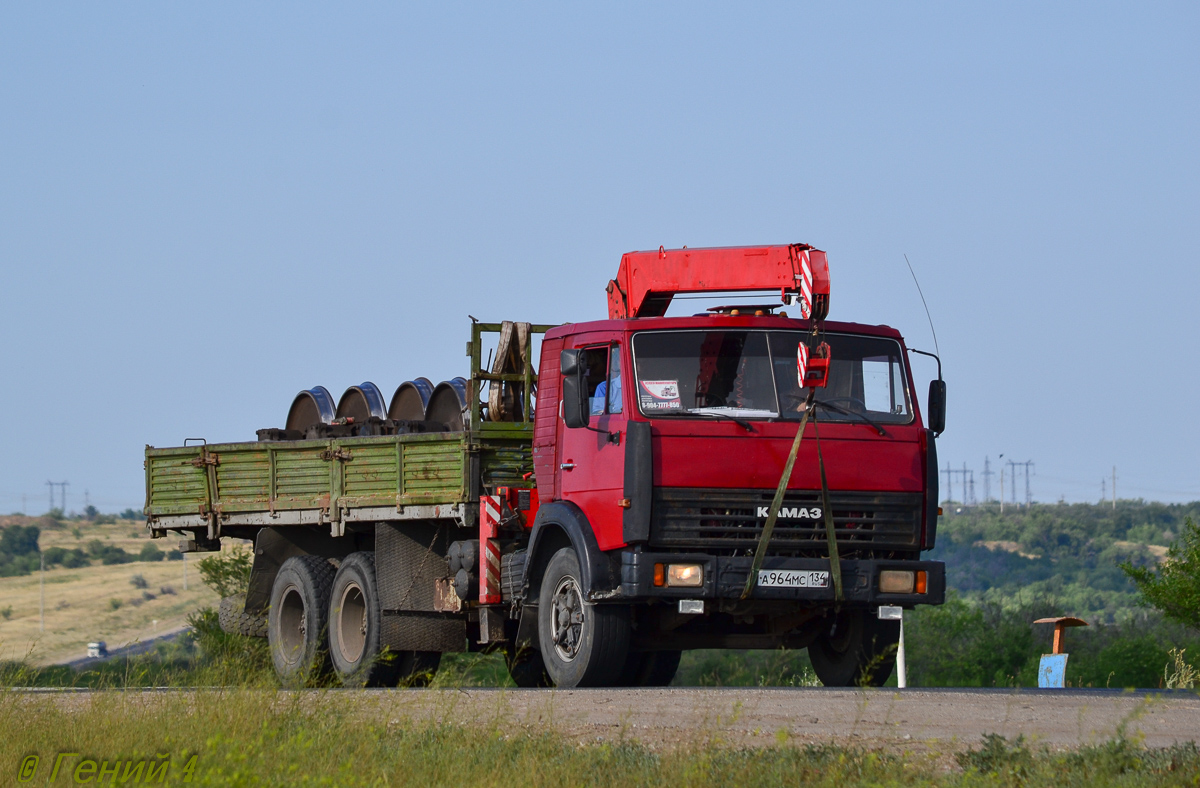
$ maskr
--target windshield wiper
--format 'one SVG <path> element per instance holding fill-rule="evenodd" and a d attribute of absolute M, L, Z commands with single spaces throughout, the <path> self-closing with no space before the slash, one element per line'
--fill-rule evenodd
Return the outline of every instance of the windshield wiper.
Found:
<path fill-rule="evenodd" d="M 726 414 L 707 412 L 703 412 L 685 411 L 686 415 L 696 417 L 715 419 L 724 419 L 732 421 L 743 427 L 750 432 L 755 432 L 751 422 L 741 418 Z"/>
<path fill-rule="evenodd" d="M 880 436 L 887 436 L 888 434 L 881 426 L 864 415 L 853 412 L 820 400 L 815 400 L 814 404 L 818 406 L 824 407 L 844 415 L 859 419 L 874 428 Z"/>

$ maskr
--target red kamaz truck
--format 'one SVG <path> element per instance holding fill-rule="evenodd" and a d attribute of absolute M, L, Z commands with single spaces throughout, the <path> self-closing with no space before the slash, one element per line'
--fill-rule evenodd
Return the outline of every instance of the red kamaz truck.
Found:
<path fill-rule="evenodd" d="M 939 511 L 935 438 L 944 428 L 945 387 L 940 378 L 930 384 L 927 422 L 923 424 L 906 344 L 892 327 L 828 322 L 829 276 L 825 253 L 803 244 L 627 253 L 608 289 L 609 319 L 557 326 L 471 322 L 471 375 L 434 386 L 423 377 L 404 382 L 388 403 L 370 382 L 350 387 L 337 403 L 321 386 L 298 394 L 283 428 L 259 430 L 259 441 L 146 450 L 147 522 L 154 536 L 183 533 L 187 551 L 216 550 L 224 536 L 254 540 L 253 568 L 246 596 L 222 600 L 221 621 L 229 631 L 267 636 L 279 675 L 292 682 L 332 669 L 349 686 L 389 686 L 430 675 L 446 652 L 500 649 L 518 686 L 667 685 L 675 674 L 682 649 L 807 648 L 818 677 L 827 685 L 882 684 L 891 673 L 900 623 L 877 617 L 878 607 L 942 603 L 945 565 L 920 556 L 934 545 Z M 665 317 L 673 297 L 683 293 L 734 293 L 739 302 L 690 316 Z M 774 294 L 781 303 L 743 303 L 754 292 Z"/>

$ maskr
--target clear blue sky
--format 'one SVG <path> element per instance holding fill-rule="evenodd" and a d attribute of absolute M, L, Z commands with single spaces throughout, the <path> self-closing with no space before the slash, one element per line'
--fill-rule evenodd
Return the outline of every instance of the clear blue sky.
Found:
<path fill-rule="evenodd" d="M 487 319 L 582 320 L 605 315 L 604 286 L 625 250 L 806 241 L 829 251 L 833 276 L 832 319 L 893 324 L 919 349 L 933 344 L 902 254 L 914 263 L 936 322 L 951 399 L 941 458 L 981 471 L 985 455 L 1036 461 L 1035 499 L 1094 500 L 1115 463 L 1119 495 L 1164 500 L 1200 499 L 1198 338 L 1193 313 L 1200 289 L 1200 7 L 1195 4 L 608 4 L 597 12 L 578 4 L 360 4 L 7 3 L 0 11 L 0 511 L 47 509 L 46 480 L 69 480 L 68 508 L 82 508 L 84 489 L 104 511 L 142 505 L 142 445 L 253 438 L 255 428 L 280 425 L 296 391 L 320 383 L 335 393 L 369 379 L 389 393 L 407 377 L 449 378 L 466 370 L 467 313 Z"/>

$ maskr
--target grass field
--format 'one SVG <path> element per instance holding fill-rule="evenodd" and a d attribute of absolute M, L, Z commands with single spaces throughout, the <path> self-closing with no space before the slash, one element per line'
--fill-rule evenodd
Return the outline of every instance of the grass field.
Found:
<path fill-rule="evenodd" d="M 185 626 L 187 615 L 218 602 L 215 593 L 202 584 L 193 559 L 187 561 L 187 584 L 184 580 L 185 561 L 139 562 L 71 568 L 55 567 L 45 570 L 45 631 L 41 632 L 39 612 L 42 591 L 40 574 L 0 578 L 0 610 L 11 608 L 6 617 L 0 617 L 0 660 L 25 659 L 34 664 L 50 664 L 84 657 L 88 641 L 104 640 L 111 649 L 157 636 Z M 143 524 L 120 520 L 114 524 L 64 524 L 62 528 L 44 529 L 39 540 L 41 547 L 85 548 L 90 541 L 98 539 L 135 554 L 150 540 Z M 135 588 L 130 579 L 140 574 L 146 582 L 146 589 Z M 153 542 L 165 551 L 177 545 L 170 539 Z"/>
<path fill-rule="evenodd" d="M 99 770 L 119 769 L 111 783 L 139 768 L 156 783 L 227 786 L 266 785 L 698 786 L 1017 785 L 1101 786 L 1194 785 L 1200 780 L 1200 753 L 1193 744 L 1151 751 L 1125 739 L 1058 753 L 1026 742 L 990 737 L 971 750 L 952 754 L 797 743 L 781 728 L 765 747 L 735 747 L 713 730 L 677 746 L 652 747 L 627 738 L 599 742 L 558 731 L 553 721 L 519 722 L 482 719 L 470 724 L 451 722 L 455 691 L 442 693 L 447 712 L 442 721 L 417 721 L 374 703 L 348 703 L 336 692 L 287 693 L 240 689 L 185 693 L 1 694 L 0 703 L 0 773 L 11 780 L 25 764 L 33 784 L 69 784 L 98 778 Z M 60 773 L 51 781 L 55 761 L 60 761 Z"/>

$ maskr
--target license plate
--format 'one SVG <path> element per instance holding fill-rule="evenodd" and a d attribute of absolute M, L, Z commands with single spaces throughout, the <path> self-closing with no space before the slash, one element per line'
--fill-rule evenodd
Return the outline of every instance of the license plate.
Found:
<path fill-rule="evenodd" d="M 829 588 L 830 573 L 826 571 L 763 570 L 758 573 L 758 587 L 795 588 Z"/>

